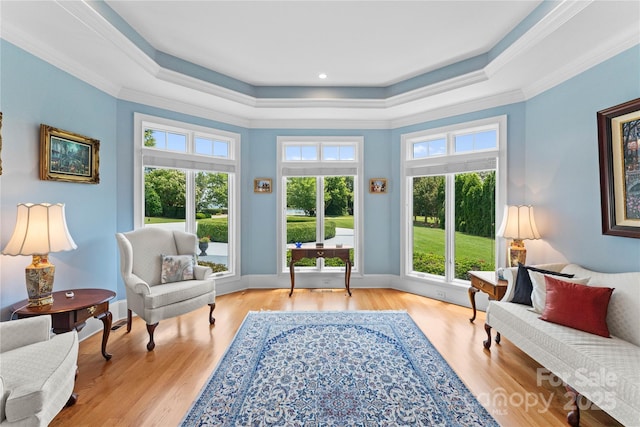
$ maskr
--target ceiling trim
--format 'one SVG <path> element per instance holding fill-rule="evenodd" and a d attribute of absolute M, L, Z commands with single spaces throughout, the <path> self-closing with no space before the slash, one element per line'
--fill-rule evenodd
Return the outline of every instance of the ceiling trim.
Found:
<path fill-rule="evenodd" d="M 431 107 L 424 102 L 420 113 L 406 114 L 408 103 L 424 101 L 433 96 L 468 87 L 488 80 L 502 68 L 529 50 L 587 7 L 592 1 L 561 2 L 553 8 L 548 4 L 531 14 L 536 21 L 507 35 L 515 38 L 505 47 L 496 45 L 487 55 L 491 60 L 482 68 L 384 98 L 341 98 L 328 95 L 304 98 L 255 97 L 194 76 L 163 67 L 147 53 L 151 48 L 142 49 L 90 5 L 101 2 L 71 2 L 57 1 L 58 5 L 80 22 L 135 61 L 152 78 L 175 86 L 174 90 L 189 89 L 203 94 L 199 105 L 175 99 L 168 95 L 157 95 L 118 85 L 89 70 L 76 58 L 71 58 L 57 51 L 46 49 L 27 31 L 10 22 L 3 21 L 3 38 L 62 70 L 118 99 L 169 110 L 247 128 L 328 128 L 391 129 L 514 103 L 525 101 L 625 50 L 640 43 L 640 30 L 632 27 L 614 39 L 606 39 L 575 60 L 521 89 L 478 98 L 446 106 Z M 305 87 L 308 93 L 323 94 L 341 88 Z M 376 110 L 375 119 L 364 119 L 367 110 Z M 304 111 L 296 118 L 281 118 L 289 116 L 296 109 Z M 319 118 L 312 118 L 316 111 Z M 278 93 L 271 90 L 264 93 Z"/>

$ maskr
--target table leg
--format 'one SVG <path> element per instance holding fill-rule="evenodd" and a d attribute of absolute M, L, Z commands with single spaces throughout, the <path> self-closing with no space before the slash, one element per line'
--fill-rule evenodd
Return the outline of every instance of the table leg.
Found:
<path fill-rule="evenodd" d="M 475 295 L 478 291 L 479 290 L 473 287 L 471 285 L 468 290 L 470 301 L 473 311 L 473 316 L 468 320 L 473 323 L 476 317 L 476 310 Z"/>
<path fill-rule="evenodd" d="M 351 262 L 348 258 L 345 263 L 345 286 L 347 291 L 350 297 L 352 295 L 350 290 L 350 286 L 351 266 L 352 268 Z"/>
<path fill-rule="evenodd" d="M 289 295 L 290 298 L 292 294 L 294 289 L 295 284 L 295 280 L 294 263 L 293 258 L 290 263 L 289 270 L 290 268 L 290 277 L 291 289 Z"/>
<path fill-rule="evenodd" d="M 103 333 L 102 344 L 101 348 L 103 357 L 107 360 L 111 359 L 112 355 L 106 352 L 106 347 L 110 332 L 112 324 L 112 313 L 109 311 L 101 314 L 95 317 L 103 322 Z"/>

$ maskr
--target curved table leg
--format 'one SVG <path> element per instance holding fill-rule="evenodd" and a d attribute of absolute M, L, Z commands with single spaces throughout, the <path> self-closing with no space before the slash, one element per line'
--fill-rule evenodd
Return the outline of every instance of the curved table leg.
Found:
<path fill-rule="evenodd" d="M 295 284 L 295 280 L 294 263 L 293 258 L 290 263 L 289 270 L 290 268 L 290 277 L 291 289 L 289 295 L 290 298 L 292 294 L 294 289 Z"/>
<path fill-rule="evenodd" d="M 478 291 L 479 290 L 471 286 L 468 290 L 468 293 L 470 301 L 473 311 L 473 316 L 468 320 L 473 323 L 476 317 L 476 310 L 475 295 Z"/>
<path fill-rule="evenodd" d="M 107 342 L 109 337 L 112 324 L 112 312 L 108 311 L 95 317 L 103 322 L 103 333 L 102 344 L 101 348 L 103 357 L 107 360 L 111 359 L 112 355 L 106 352 L 106 348 Z"/>
<path fill-rule="evenodd" d="M 351 270 L 352 266 L 351 261 L 347 258 L 345 265 L 346 263 L 345 270 L 345 286 L 349 296 L 352 296 L 350 289 L 350 282 Z"/>

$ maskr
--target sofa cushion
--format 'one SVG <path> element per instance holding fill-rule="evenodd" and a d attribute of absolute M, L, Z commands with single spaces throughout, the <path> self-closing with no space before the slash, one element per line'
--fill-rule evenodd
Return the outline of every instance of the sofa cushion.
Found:
<path fill-rule="evenodd" d="M 144 296 L 145 300 L 145 308 L 150 309 L 162 307 L 201 296 L 202 295 L 211 293 L 214 289 L 214 281 L 210 280 L 190 280 L 157 285 L 150 288 L 150 294 Z"/>
<path fill-rule="evenodd" d="M 161 284 L 194 279 L 194 275 L 195 255 L 161 255 L 162 268 L 161 279 Z"/>
<path fill-rule="evenodd" d="M 546 302 L 544 310 L 540 318 L 543 320 L 563 325 L 605 337 L 611 337 L 606 322 L 607 310 L 613 289 L 606 287 L 592 287 L 563 281 L 548 275 L 545 277 L 546 289 Z"/>
<path fill-rule="evenodd" d="M 4 391 L 6 395 L 5 414 L 7 421 L 14 422 L 25 419 L 43 411 L 50 413 L 49 402 L 56 401 L 54 397 L 61 393 L 60 385 L 68 383 L 67 378 L 73 379 L 76 368 L 78 349 L 78 340 L 76 331 L 57 335 L 50 340 L 37 343 L 22 347 L 0 354 L 0 373 L 4 381 Z M 68 390 L 62 391 L 65 395 L 59 407 L 55 409 L 54 415 L 61 409 L 73 390 L 73 382 Z"/>
<path fill-rule="evenodd" d="M 539 314 L 543 313 L 546 301 L 546 289 L 545 274 L 535 271 L 530 271 L 530 275 L 533 285 L 533 291 L 531 297 L 532 301 L 533 311 Z M 575 278 L 563 277 L 562 280 L 573 283 L 584 285 L 588 283 L 589 279 L 588 277 L 584 278 Z"/>

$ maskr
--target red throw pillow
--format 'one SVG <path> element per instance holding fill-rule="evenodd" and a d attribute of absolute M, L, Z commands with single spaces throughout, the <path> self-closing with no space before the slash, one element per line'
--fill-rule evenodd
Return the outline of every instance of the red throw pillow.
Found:
<path fill-rule="evenodd" d="M 546 301 L 544 310 L 540 318 L 544 320 L 605 337 L 611 337 L 606 322 L 608 306 L 614 288 L 596 287 L 566 282 L 550 276 L 545 276 L 546 288 Z"/>

